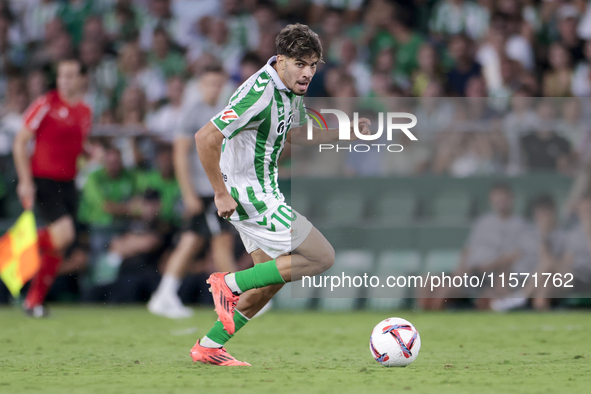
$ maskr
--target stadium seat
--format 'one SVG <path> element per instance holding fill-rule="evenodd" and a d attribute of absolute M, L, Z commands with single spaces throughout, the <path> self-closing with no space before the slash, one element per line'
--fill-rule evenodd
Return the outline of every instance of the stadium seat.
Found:
<path fill-rule="evenodd" d="M 380 278 L 381 284 L 390 276 L 410 275 L 419 272 L 420 268 L 421 257 L 419 252 L 411 250 L 393 250 L 383 252 L 377 260 L 377 267 L 374 274 Z M 399 308 L 402 306 L 404 298 L 411 296 L 411 289 L 407 287 L 381 287 L 381 285 L 377 287 L 369 287 L 368 296 L 367 308 L 374 310 L 387 310 Z"/>
<path fill-rule="evenodd" d="M 528 199 L 529 198 L 526 191 L 520 190 L 513 190 L 513 213 L 517 215 L 526 215 L 527 211 Z M 483 215 L 492 212 L 492 208 L 491 208 L 489 199 L 488 194 L 481 199 L 478 203 L 477 215 Z"/>
<path fill-rule="evenodd" d="M 556 188 L 551 194 L 554 199 L 556 206 L 557 213 L 559 214 L 562 219 L 565 219 L 565 215 L 564 208 L 569 196 L 570 190 L 571 189 L 566 189 Z"/>
<path fill-rule="evenodd" d="M 471 210 L 471 198 L 468 193 L 460 191 L 449 191 L 438 194 L 432 202 L 432 216 L 435 221 L 442 222 L 450 222 L 467 221 L 469 218 Z"/>
<path fill-rule="evenodd" d="M 365 201 L 362 195 L 355 193 L 346 192 L 335 194 L 327 198 L 326 203 L 326 218 L 329 223 L 335 225 L 342 225 L 357 224 L 362 219 L 364 212 Z"/>
<path fill-rule="evenodd" d="M 384 224 L 405 224 L 410 223 L 413 219 L 418 206 L 416 196 L 411 193 L 405 192 L 396 192 L 383 195 L 377 201 L 371 214 L 375 216 L 375 220 Z"/>
<path fill-rule="evenodd" d="M 450 273 L 458 267 L 460 261 L 461 253 L 459 250 L 433 250 L 427 254 L 425 261 L 425 265 L 423 269 L 423 274 L 429 272 L 433 274 L 440 273 Z"/>
<path fill-rule="evenodd" d="M 307 195 L 299 193 L 292 193 L 290 203 L 292 208 L 301 214 L 309 218 L 311 213 L 310 210 L 311 205 L 310 203 L 310 199 Z"/>
<path fill-rule="evenodd" d="M 420 253 L 413 250 L 393 250 L 389 251 L 385 251 L 378 257 L 376 273 L 381 275 L 382 274 L 391 275 L 410 274 L 418 272 L 420 269 Z"/>
<path fill-rule="evenodd" d="M 514 192 L 513 205 L 513 213 L 519 215 L 525 215 L 527 210 L 528 199 L 527 194 L 521 191 L 516 191 L 518 192 Z M 489 208 L 490 210 L 490 206 L 489 204 Z"/>
<path fill-rule="evenodd" d="M 361 276 L 365 273 L 369 274 L 372 272 L 374 257 L 372 252 L 360 250 L 344 250 L 342 251 L 337 251 L 333 267 L 321 274 L 322 277 L 327 276 L 336 276 L 342 279 L 343 275 L 351 277 L 351 282 L 355 276 Z M 325 287 L 321 287 L 319 294 L 319 306 L 321 310 L 340 311 L 351 310 L 355 308 L 357 299 L 363 296 L 363 287 L 335 287 L 332 292 L 329 284 Z"/>
<path fill-rule="evenodd" d="M 297 293 L 291 289 L 301 283 L 298 281 L 293 283 L 286 283 L 280 291 L 273 297 L 273 306 L 278 309 L 295 310 L 301 310 L 309 308 L 310 300 L 314 294 L 315 288 L 298 288 Z M 305 295 L 308 297 L 300 297 Z"/>

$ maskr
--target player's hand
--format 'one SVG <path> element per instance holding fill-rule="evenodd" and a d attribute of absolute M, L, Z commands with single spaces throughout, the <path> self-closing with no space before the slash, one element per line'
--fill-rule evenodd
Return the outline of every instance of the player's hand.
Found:
<path fill-rule="evenodd" d="M 183 198 L 183 202 L 185 210 L 187 216 L 194 216 L 202 213 L 204 209 L 204 205 L 202 199 L 195 195 L 191 195 L 186 198 Z"/>
<path fill-rule="evenodd" d="M 360 134 L 365 135 L 372 135 L 371 131 L 369 128 L 370 124 L 371 126 L 371 121 L 367 118 L 362 118 L 358 119 L 358 129 Z M 353 120 L 350 125 L 351 129 L 351 136 L 352 140 L 357 140 L 358 138 L 354 131 L 354 127 L 355 127 Z"/>
<path fill-rule="evenodd" d="M 234 212 L 237 206 L 237 204 L 233 197 L 229 193 L 225 192 L 227 193 L 219 195 L 216 194 L 214 199 L 216 206 L 218 209 L 218 216 L 228 219 Z"/>
<path fill-rule="evenodd" d="M 36 190 L 34 183 L 31 181 L 19 181 L 17 188 L 17 194 L 22 205 L 25 210 L 31 209 L 33 208 Z"/>

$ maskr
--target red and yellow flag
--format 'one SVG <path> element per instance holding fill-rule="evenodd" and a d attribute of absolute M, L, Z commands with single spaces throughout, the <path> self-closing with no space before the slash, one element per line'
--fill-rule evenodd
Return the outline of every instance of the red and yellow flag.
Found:
<path fill-rule="evenodd" d="M 37 272 L 40 266 L 40 259 L 37 242 L 37 233 L 34 215 L 31 210 L 26 210 L 19 218 L 15 224 L 0 238 L 0 277 L 14 297 L 18 297 L 21 289 L 27 281 L 31 279 Z"/>

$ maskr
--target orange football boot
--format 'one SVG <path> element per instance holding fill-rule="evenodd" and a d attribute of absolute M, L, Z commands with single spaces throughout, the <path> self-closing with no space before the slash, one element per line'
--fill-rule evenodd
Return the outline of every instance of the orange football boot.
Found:
<path fill-rule="evenodd" d="M 197 342 L 190 351 L 191 357 L 194 362 L 200 362 L 208 364 L 224 366 L 252 366 L 248 363 L 237 360 L 233 357 L 223 348 L 207 348 L 200 345 L 198 340 Z"/>
<path fill-rule="evenodd" d="M 232 336 L 235 332 L 235 324 L 233 319 L 236 305 L 239 299 L 239 296 L 235 295 L 227 285 L 224 278 L 229 273 L 212 273 L 207 281 L 210 285 L 210 289 L 213 298 L 216 312 L 226 331 Z"/>

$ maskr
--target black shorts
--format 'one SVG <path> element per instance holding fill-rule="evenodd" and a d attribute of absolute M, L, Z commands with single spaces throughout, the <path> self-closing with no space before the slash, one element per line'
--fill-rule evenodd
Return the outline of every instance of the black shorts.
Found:
<path fill-rule="evenodd" d="M 34 178 L 36 189 L 36 204 L 40 218 L 48 224 L 52 223 L 64 216 L 69 215 L 75 220 L 77 215 L 78 205 L 78 192 L 76 189 L 74 181 L 63 182 L 42 178 Z"/>
<path fill-rule="evenodd" d="M 223 232 L 231 231 L 232 226 L 229 221 L 218 216 L 216 207 L 214 201 L 214 197 L 201 197 L 204 205 L 204 211 L 197 215 L 195 215 L 185 221 L 182 230 L 183 232 L 190 231 L 195 233 L 207 239 L 211 238 L 218 235 Z"/>

